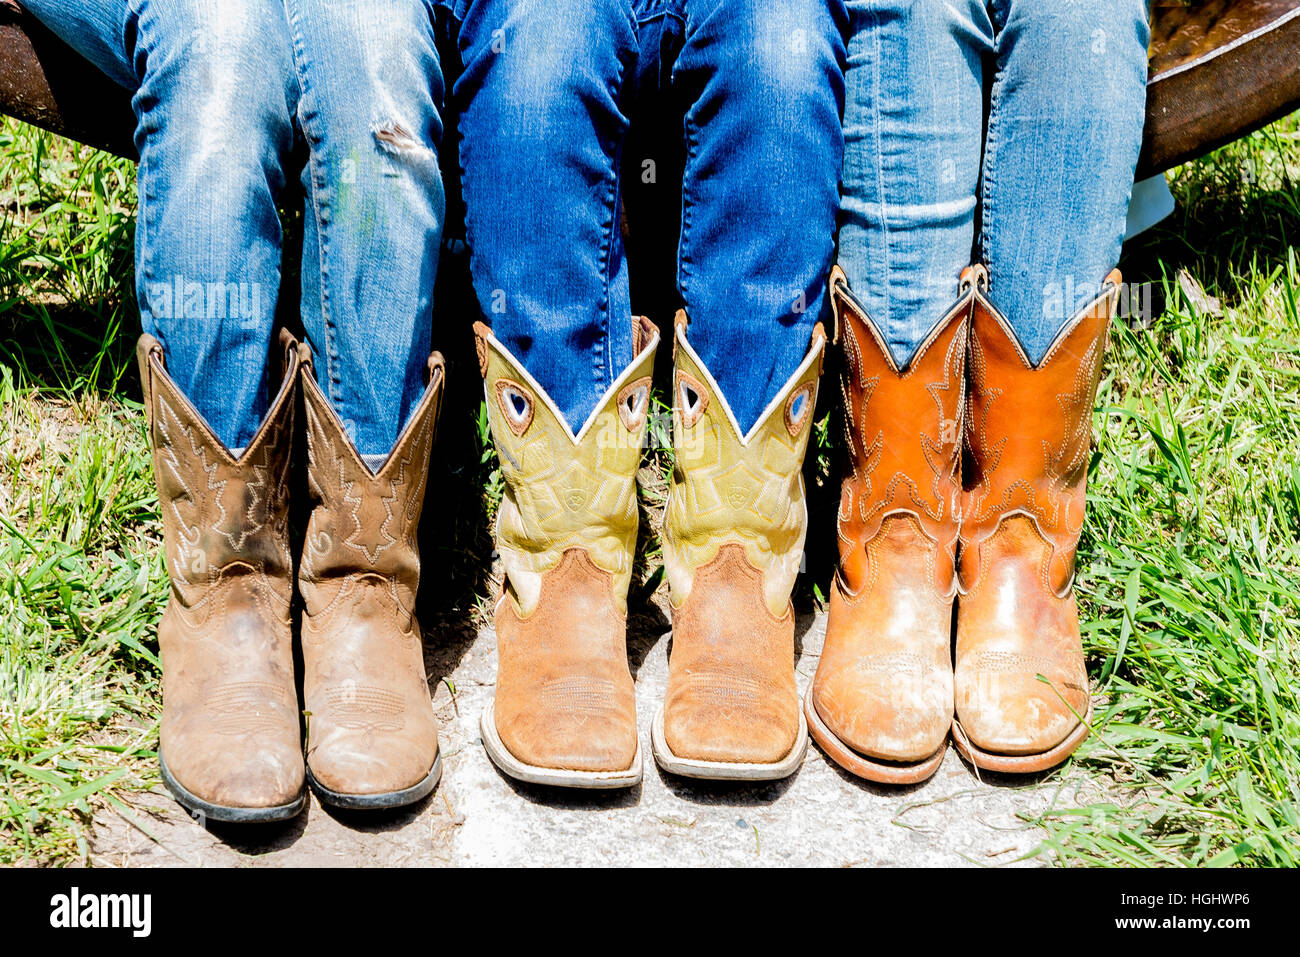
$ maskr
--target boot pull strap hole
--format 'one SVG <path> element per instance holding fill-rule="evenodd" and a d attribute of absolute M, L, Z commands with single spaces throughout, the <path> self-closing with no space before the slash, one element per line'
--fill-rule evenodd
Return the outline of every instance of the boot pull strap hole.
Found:
<path fill-rule="evenodd" d="M 784 414 L 785 425 L 791 436 L 797 436 L 808 418 L 811 410 L 813 390 L 813 383 L 805 383 L 793 392 L 785 405 Z"/>
<path fill-rule="evenodd" d="M 703 385 L 694 378 L 683 372 L 679 372 L 677 376 L 677 402 L 683 426 L 688 428 L 692 426 L 702 418 L 708 406 L 708 394 Z"/>
<path fill-rule="evenodd" d="M 621 421 L 629 432 L 637 432 L 645 422 L 648 410 L 650 385 L 650 378 L 642 378 L 631 383 L 622 390 L 618 397 L 618 411 Z"/>
<path fill-rule="evenodd" d="M 496 384 L 498 403 L 508 426 L 515 435 L 522 435 L 532 422 L 534 409 L 533 400 L 520 384 L 502 378 Z"/>

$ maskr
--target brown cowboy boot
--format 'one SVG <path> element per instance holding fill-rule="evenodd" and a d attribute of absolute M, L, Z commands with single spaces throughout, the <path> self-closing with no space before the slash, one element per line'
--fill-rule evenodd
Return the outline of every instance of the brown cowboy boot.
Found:
<path fill-rule="evenodd" d="M 664 522 L 664 558 L 671 591 L 673 627 L 666 699 L 651 728 L 655 759 L 665 771 L 690 777 L 741 780 L 770 780 L 786 777 L 798 769 L 806 751 L 807 730 L 796 692 L 794 674 L 794 614 L 789 600 L 802 558 L 808 516 L 801 469 L 811 428 L 825 340 L 820 324 L 815 327 L 807 356 L 747 435 L 742 436 L 724 394 L 686 339 L 686 314 L 679 311 L 675 333 L 674 433 L 675 465 Z"/>
<path fill-rule="evenodd" d="M 626 602 L 637 534 L 636 478 L 647 424 L 651 378 L 659 332 L 647 319 L 634 320 L 635 359 L 602 396 L 587 423 L 574 434 L 543 389 L 482 322 L 475 325 L 489 417 L 506 487 L 496 524 L 496 541 L 505 571 L 495 616 L 498 650 L 496 695 L 480 720 L 485 749 L 498 768 L 515 779 L 540 784 L 593 789 L 636 786 L 642 775 L 633 683 L 627 659 Z"/>
<path fill-rule="evenodd" d="M 843 480 L 838 526 L 840 564 L 832 589 L 824 650 L 804 708 L 812 735 L 831 759 L 860 778 L 903 785 L 923 781 L 939 769 L 953 715 L 952 605 L 956 590 L 956 554 L 960 500 L 960 423 L 963 405 L 967 323 L 973 296 L 973 271 L 962 274 L 960 299 L 934 326 L 904 367 L 899 369 L 879 330 L 850 291 L 838 266 L 831 273 L 830 294 L 845 358 L 842 379 L 850 470 Z"/>
<path fill-rule="evenodd" d="M 307 777 L 320 800 L 342 808 L 388 808 L 412 803 L 432 792 L 442 772 L 437 729 L 424 663 L 422 633 L 413 611 L 420 574 L 417 534 L 444 381 L 444 359 L 435 351 L 427 362 L 427 389 L 383 465 L 373 474 L 346 434 L 342 422 L 314 379 L 308 347 L 303 346 L 303 389 L 307 431 L 310 513 L 298 579 L 305 606 L 301 629 L 307 723 Z"/>
<path fill-rule="evenodd" d="M 1091 420 L 1109 325 L 1118 295 L 1120 276 L 1115 270 L 1106 279 L 1103 292 L 1068 322 L 1038 365 L 1030 363 L 1006 320 L 978 289 L 973 306 L 968 364 L 969 384 L 957 626 L 954 741 L 962 755 L 981 769 L 1019 773 L 1043 770 L 1063 761 L 1089 733 L 1090 699 L 1073 586 L 1076 548 L 1084 520 L 1086 476 L 1090 457 Z"/>
<path fill-rule="evenodd" d="M 158 631 L 163 667 L 163 710 L 159 758 L 163 779 L 181 804 L 193 814 L 224 822 L 278 821 L 298 814 L 304 805 L 300 720 L 294 677 L 290 612 L 293 583 L 287 528 L 287 482 L 290 463 L 298 373 L 297 344 L 285 333 L 281 338 L 284 367 L 282 385 L 255 437 L 237 458 L 222 444 L 166 372 L 162 344 L 147 334 L 139 339 L 138 355 L 163 527 L 164 546 L 172 593 Z"/>

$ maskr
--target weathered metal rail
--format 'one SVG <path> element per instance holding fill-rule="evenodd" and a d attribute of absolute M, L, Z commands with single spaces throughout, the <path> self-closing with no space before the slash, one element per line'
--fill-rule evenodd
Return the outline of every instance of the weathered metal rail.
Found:
<path fill-rule="evenodd" d="M 0 112 L 93 146 L 134 158 L 133 134 L 134 122 L 129 92 L 109 79 L 32 17 L 16 8 L 11 2 L 0 1 Z"/>
<path fill-rule="evenodd" d="M 1146 122 L 1139 176 L 1161 172 L 1247 134 L 1300 107 L 1300 0 L 1216 0 L 1186 3 L 1176 0 L 1159 0 L 1154 11 Z"/>

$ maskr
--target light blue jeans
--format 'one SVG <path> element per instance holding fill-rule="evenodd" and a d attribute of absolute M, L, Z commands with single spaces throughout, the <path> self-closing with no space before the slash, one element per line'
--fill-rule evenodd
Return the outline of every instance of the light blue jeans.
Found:
<path fill-rule="evenodd" d="M 266 410 L 267 361 L 280 282 L 281 230 L 277 212 L 299 129 L 311 148 L 303 180 L 307 195 L 302 276 L 302 319 L 317 358 L 317 375 L 363 455 L 385 454 L 421 393 L 420 371 L 430 351 L 431 298 L 445 201 L 434 148 L 439 140 L 440 73 L 431 41 L 431 5 L 420 0 L 342 0 L 325 4 L 301 0 L 24 0 L 24 6 L 115 81 L 133 91 L 139 164 L 136 248 L 137 291 L 143 327 L 164 344 L 169 371 L 224 443 L 237 448 L 249 442 Z"/>
<path fill-rule="evenodd" d="M 879 325 L 897 362 L 904 363 L 957 297 L 957 277 L 971 261 L 982 261 L 990 268 L 990 300 L 1006 315 L 1031 359 L 1038 362 L 1065 321 L 1100 289 L 1101 281 L 1118 260 L 1143 128 L 1148 34 L 1146 0 L 848 0 L 851 26 L 846 72 L 845 155 L 838 258 L 855 293 Z"/>

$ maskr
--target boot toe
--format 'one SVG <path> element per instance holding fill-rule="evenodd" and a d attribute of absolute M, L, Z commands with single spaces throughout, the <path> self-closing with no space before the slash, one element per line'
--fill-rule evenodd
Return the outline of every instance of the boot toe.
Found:
<path fill-rule="evenodd" d="M 339 794 L 360 796 L 386 794 L 406 790 L 417 785 L 427 777 L 437 757 L 436 730 L 433 735 L 379 736 L 361 733 L 346 733 L 323 736 L 321 743 L 310 752 L 307 763 L 316 782 L 324 788 Z"/>
<path fill-rule="evenodd" d="M 168 772 L 177 784 L 196 797 L 214 806 L 247 809 L 278 807 L 292 803 L 300 796 L 304 782 L 304 766 L 300 748 L 279 746 L 265 741 L 224 742 L 221 748 L 187 748 L 183 744 L 169 743 L 161 747 Z"/>
<path fill-rule="evenodd" d="M 887 761 L 914 762 L 930 757 L 942 746 L 952 720 L 953 689 L 951 675 L 934 669 L 909 676 L 904 669 L 882 668 L 880 660 L 872 659 L 861 667 L 818 676 L 812 691 L 814 707 L 824 724 L 844 744 L 863 755 Z"/>
<path fill-rule="evenodd" d="M 960 682 L 957 704 L 957 715 L 966 734 L 975 746 L 990 753 L 1012 755 L 1027 755 L 1048 751 L 1065 740 L 1080 724 L 1080 717 L 1087 714 L 1088 696 L 1073 683 L 1066 685 L 1059 681 L 1049 684 L 1032 675 L 983 674 L 973 676 L 975 680 Z"/>
<path fill-rule="evenodd" d="M 581 708 L 533 707 L 527 710 L 513 710 L 503 706 L 505 696 L 498 696 L 495 712 L 496 729 L 503 745 L 520 762 L 534 767 L 589 772 L 611 772 L 629 769 L 636 758 L 638 743 L 634 704 L 630 687 L 625 696 L 628 700 L 584 701 Z M 538 703 L 545 695 L 511 696 L 511 700 Z"/>
<path fill-rule="evenodd" d="M 775 694 L 759 694 L 755 682 L 723 675 L 697 674 L 679 682 L 665 702 L 664 719 L 664 738 L 673 755 L 682 759 L 725 764 L 775 764 L 787 757 L 797 744 L 799 729 L 798 700 L 792 691 Z"/>

